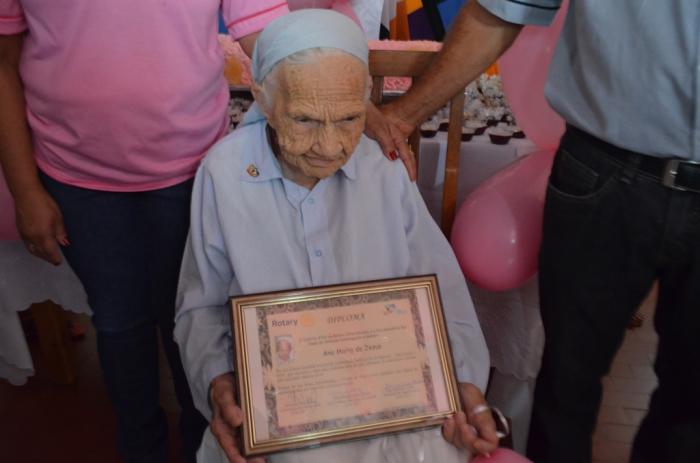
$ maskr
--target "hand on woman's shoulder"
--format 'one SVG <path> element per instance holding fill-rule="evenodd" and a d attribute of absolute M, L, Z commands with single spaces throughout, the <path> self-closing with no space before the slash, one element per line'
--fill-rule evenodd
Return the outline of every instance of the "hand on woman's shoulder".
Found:
<path fill-rule="evenodd" d="M 375 175 L 397 183 L 402 182 L 410 183 L 409 173 L 401 159 L 391 160 L 385 156 L 378 142 L 364 135 L 363 135 L 360 143 L 354 155 L 359 155 L 368 158 L 359 164 L 364 164 L 363 168 Z"/>

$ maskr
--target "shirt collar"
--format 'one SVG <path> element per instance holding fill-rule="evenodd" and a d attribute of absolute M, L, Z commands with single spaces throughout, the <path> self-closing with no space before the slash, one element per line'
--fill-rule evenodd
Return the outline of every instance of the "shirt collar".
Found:
<path fill-rule="evenodd" d="M 280 164 L 273 152 L 267 139 L 266 128 L 267 124 L 264 121 L 255 125 L 256 134 L 251 137 L 251 145 L 246 151 L 244 157 L 244 161 L 241 166 L 240 180 L 245 182 L 256 183 L 279 179 L 283 178 Z"/>
<path fill-rule="evenodd" d="M 253 142 L 249 150 L 246 151 L 244 161 L 241 166 L 241 172 L 240 177 L 241 181 L 253 183 L 263 182 L 283 178 L 281 167 L 268 141 L 266 131 L 267 123 L 258 123 L 257 132 L 252 138 Z M 356 158 L 358 156 L 366 155 L 365 143 L 361 140 L 350 159 L 339 170 L 350 180 L 355 180 L 357 175 Z"/>
<path fill-rule="evenodd" d="M 356 168 L 357 156 L 361 156 L 366 155 L 364 147 L 364 142 L 363 144 L 361 139 L 360 142 L 350 158 L 340 169 L 349 180 L 356 180 Z"/>

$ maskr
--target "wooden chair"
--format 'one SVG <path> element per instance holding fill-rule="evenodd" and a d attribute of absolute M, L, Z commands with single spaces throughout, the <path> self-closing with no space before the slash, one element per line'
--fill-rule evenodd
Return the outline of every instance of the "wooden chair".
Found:
<path fill-rule="evenodd" d="M 417 78 L 429 67 L 437 52 L 423 51 L 370 50 L 369 69 L 373 80 L 372 101 L 376 104 L 381 104 L 383 97 L 384 77 L 406 77 Z M 449 237 L 456 212 L 457 186 L 460 159 L 461 129 L 463 119 L 464 91 L 462 90 L 453 96 L 450 101 L 449 123 L 444 185 L 442 204 L 442 214 L 441 227 L 444 233 Z M 420 149 L 420 133 L 418 127 L 409 138 L 409 143 L 419 163 Z"/>

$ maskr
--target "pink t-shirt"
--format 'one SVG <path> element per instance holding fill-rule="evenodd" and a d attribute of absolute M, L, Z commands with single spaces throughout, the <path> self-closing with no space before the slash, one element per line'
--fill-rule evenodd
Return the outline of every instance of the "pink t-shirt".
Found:
<path fill-rule="evenodd" d="M 362 26 L 353 9 L 351 2 L 353 0 L 288 0 L 288 3 L 290 10 L 295 10 L 307 8 L 315 8 L 332 9 L 344 14 L 352 19 L 362 27 Z"/>
<path fill-rule="evenodd" d="M 236 38 L 259 31 L 272 20 L 288 11 L 287 1 L 275 0 L 0 0 L 0 34 L 15 34 L 27 30 L 20 66 L 27 104 L 27 116 L 32 130 L 37 163 L 44 172 L 59 181 L 84 188 L 112 191 L 140 191 L 168 187 L 192 177 L 202 156 L 226 131 L 228 90 L 223 74 L 223 56 L 217 40 L 217 12 L 221 9 L 230 32 Z"/>

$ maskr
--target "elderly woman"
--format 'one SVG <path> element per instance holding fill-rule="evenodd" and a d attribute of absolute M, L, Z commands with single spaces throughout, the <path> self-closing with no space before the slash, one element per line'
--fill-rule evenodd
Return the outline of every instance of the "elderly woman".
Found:
<path fill-rule="evenodd" d="M 466 462 L 468 452 L 489 453 L 498 443 L 491 414 L 480 412 L 488 373 L 488 354 L 467 288 L 450 246 L 430 216 L 418 192 L 402 165 L 390 162 L 382 154 L 377 144 L 362 136 L 369 91 L 368 52 L 363 33 L 350 19 L 328 10 L 302 10 L 276 20 L 259 37 L 253 59 L 254 93 L 258 108 L 251 113 L 247 125 L 220 141 L 207 155 L 197 173 L 194 186 L 190 233 L 181 270 L 175 334 L 198 408 L 211 420 L 210 432 L 206 434 L 199 455 L 200 461 L 245 461 L 237 451 L 235 435 L 243 415 L 235 402 L 232 345 L 227 300 L 232 295 L 437 273 L 465 411 L 446 421 L 441 434 L 436 429 L 277 454 L 269 461 L 338 462 L 411 461 Z"/>

